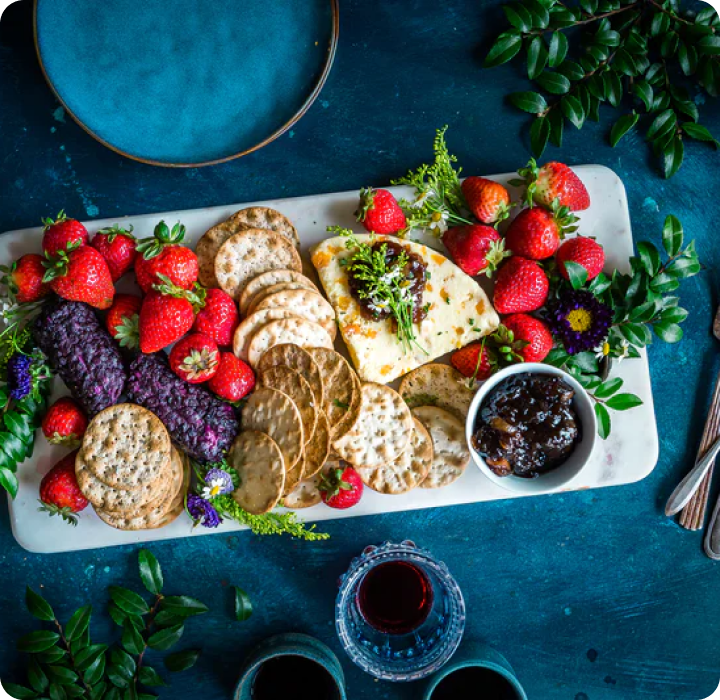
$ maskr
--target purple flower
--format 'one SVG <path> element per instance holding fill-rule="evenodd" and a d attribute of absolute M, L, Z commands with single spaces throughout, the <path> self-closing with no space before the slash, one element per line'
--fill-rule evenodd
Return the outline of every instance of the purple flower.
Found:
<path fill-rule="evenodd" d="M 32 361 L 29 356 L 21 353 L 15 353 L 9 360 L 7 364 L 7 380 L 10 391 L 10 398 L 17 400 L 23 399 L 30 393 L 32 386 L 32 380 L 31 367 Z"/>
<path fill-rule="evenodd" d="M 204 479 L 205 485 L 202 492 L 203 499 L 209 500 L 217 496 L 231 493 L 234 489 L 232 478 L 226 471 L 218 468 L 213 468 L 208 471 Z"/>
<path fill-rule="evenodd" d="M 591 292 L 584 290 L 568 290 L 560 293 L 558 300 L 550 306 L 548 320 L 554 335 L 560 338 L 565 348 L 569 354 L 575 354 L 595 348 L 604 341 L 607 336 L 612 319 L 612 309 L 597 299 Z"/>
<path fill-rule="evenodd" d="M 205 499 L 195 494 L 190 494 L 187 498 L 187 510 L 194 521 L 196 525 L 201 524 L 207 528 L 214 528 L 218 527 L 222 520 L 214 507 Z"/>

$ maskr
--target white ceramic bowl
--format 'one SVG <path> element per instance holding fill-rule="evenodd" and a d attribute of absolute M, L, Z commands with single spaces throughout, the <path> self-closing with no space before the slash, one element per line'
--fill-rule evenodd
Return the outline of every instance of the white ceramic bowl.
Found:
<path fill-rule="evenodd" d="M 575 479 L 589 461 L 597 439 L 597 427 L 593 400 L 576 380 L 563 370 L 542 363 L 520 363 L 502 369 L 485 382 L 477 392 L 472 401 L 466 423 L 466 436 L 472 457 L 485 476 L 500 487 L 517 493 L 528 494 L 545 493 L 564 489 Z M 502 477 L 497 475 L 489 468 L 480 454 L 473 448 L 472 439 L 476 417 L 481 405 L 492 390 L 501 382 L 511 376 L 525 373 L 559 376 L 575 390 L 574 405 L 582 426 L 582 438 L 566 461 L 555 469 L 534 479 L 523 478 L 513 475 Z"/>

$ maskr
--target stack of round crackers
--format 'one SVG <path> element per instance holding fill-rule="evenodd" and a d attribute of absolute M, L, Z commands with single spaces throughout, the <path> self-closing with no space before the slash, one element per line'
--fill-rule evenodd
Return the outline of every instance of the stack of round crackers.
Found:
<path fill-rule="evenodd" d="M 125 403 L 109 407 L 95 416 L 88 427 L 76 459 L 76 476 L 80 489 L 103 521 L 112 527 L 129 531 L 160 528 L 174 521 L 183 510 L 190 474 L 188 460 L 172 446 L 168 432 L 160 419 L 151 412 L 137 405 Z"/>

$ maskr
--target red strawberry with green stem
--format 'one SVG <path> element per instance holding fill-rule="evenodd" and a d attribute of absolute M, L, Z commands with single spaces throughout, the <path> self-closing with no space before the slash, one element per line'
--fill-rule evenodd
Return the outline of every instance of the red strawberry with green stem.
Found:
<path fill-rule="evenodd" d="M 333 469 L 324 474 L 319 487 L 322 499 L 325 504 L 336 509 L 347 509 L 357 504 L 361 499 L 364 487 L 362 480 L 354 468 L 349 465 Z"/>
<path fill-rule="evenodd" d="M 221 289 L 213 288 L 206 290 L 205 305 L 198 313 L 193 326 L 194 331 L 205 334 L 214 340 L 220 346 L 228 346 L 232 344 L 235 330 L 239 323 L 239 316 L 236 304 L 232 297 Z"/>
<path fill-rule="evenodd" d="M 1 268 L 4 273 L 2 282 L 7 286 L 10 298 L 19 304 L 35 302 L 49 294 L 51 290 L 49 284 L 43 281 L 46 270 L 43 256 L 36 254 L 26 254 L 13 263 L 9 268 L 5 267 Z"/>
<path fill-rule="evenodd" d="M 217 344 L 209 337 L 200 333 L 191 333 L 180 340 L 175 344 L 169 355 L 169 363 L 176 375 L 189 383 L 195 384 L 204 382 L 209 380 L 218 372 L 220 356 Z"/>
<path fill-rule="evenodd" d="M 541 362 L 546 358 L 552 348 L 554 343 L 552 335 L 547 325 L 538 319 L 523 313 L 517 313 L 503 319 L 498 340 L 504 344 L 500 347 L 500 351 L 510 363 L 516 358 L 526 362 Z"/>
<path fill-rule="evenodd" d="M 505 250 L 505 244 L 495 228 L 485 225 L 469 225 L 451 227 L 443 234 L 442 239 L 452 258 L 462 271 L 471 276 L 475 276 L 482 273 L 489 277 L 493 274 L 504 258 L 511 254 Z"/>
<path fill-rule="evenodd" d="M 48 258 L 44 263 L 47 269 L 42 281 L 50 283 L 52 290 L 61 297 L 69 300 L 83 302 L 102 310 L 111 307 L 115 291 L 109 268 L 102 255 L 90 246 L 82 246 L 68 251 L 60 251 L 55 258 Z"/>
<path fill-rule="evenodd" d="M 54 220 L 50 218 L 43 219 L 44 229 L 42 243 L 42 249 L 46 256 L 55 257 L 61 252 L 66 252 L 72 249 L 87 245 L 89 236 L 87 229 L 78 220 L 68 218 L 62 210 Z"/>
<path fill-rule="evenodd" d="M 197 281 L 199 269 L 197 257 L 191 249 L 182 245 L 186 231 L 185 227 L 179 223 L 170 228 L 162 220 L 156 227 L 152 237 L 139 241 L 136 246 L 137 256 L 135 260 L 135 271 L 138 284 L 144 293 L 148 293 L 160 280 L 160 276 L 165 276 L 174 285 L 181 288 L 190 290 Z"/>
<path fill-rule="evenodd" d="M 572 211 L 580 211 L 589 208 L 590 204 L 589 194 L 584 184 L 571 168 L 564 164 L 557 162 L 550 162 L 538 168 L 535 160 L 531 159 L 526 167 L 518 171 L 527 187 L 526 200 L 531 207 L 535 202 L 549 209 L 557 199 L 560 206 L 566 207 Z"/>
<path fill-rule="evenodd" d="M 52 515 L 58 515 L 66 522 L 73 525 L 77 525 L 77 518 L 75 514 L 80 512 L 86 508 L 88 504 L 78 485 L 75 470 L 75 459 L 78 451 L 68 454 L 54 466 L 41 481 L 39 493 L 41 505 L 39 509 Z"/>
<path fill-rule="evenodd" d="M 231 352 L 221 352 L 220 357 L 220 363 L 217 371 L 208 383 L 208 388 L 218 396 L 233 403 L 241 400 L 253 390 L 256 381 L 254 373 L 250 366 Z"/>
<path fill-rule="evenodd" d="M 469 208 L 479 221 L 486 224 L 498 224 L 507 218 L 511 207 L 509 194 L 506 188 L 501 184 L 483 177 L 471 176 L 463 181 L 461 188 Z"/>
<path fill-rule="evenodd" d="M 495 309 L 502 314 L 520 313 L 534 311 L 543 306 L 547 299 L 549 290 L 549 281 L 543 269 L 534 261 L 519 257 L 513 257 L 503 264 L 499 270 L 495 281 L 494 298 Z"/>
<path fill-rule="evenodd" d="M 497 370 L 497 362 L 493 352 L 487 345 L 485 339 L 480 342 L 475 342 L 468 345 L 453 352 L 450 358 L 450 363 L 464 376 L 479 382 L 486 380 Z"/>
<path fill-rule="evenodd" d="M 509 226 L 506 235 L 506 245 L 513 253 L 529 259 L 540 260 L 551 257 L 559 247 L 561 239 L 568 233 L 578 230 L 574 223 L 578 220 L 567 208 L 561 207 L 554 203 L 551 211 L 538 207 L 522 210 Z"/>
<path fill-rule="evenodd" d="M 605 262 L 604 248 L 592 238 L 579 236 L 564 242 L 557 251 L 556 261 L 559 273 L 567 280 L 569 276 L 565 264 L 569 262 L 582 266 L 587 272 L 587 281 L 592 280 L 602 272 Z"/>
<path fill-rule="evenodd" d="M 74 448 L 78 447 L 87 428 L 88 422 L 86 415 L 74 399 L 67 397 L 63 397 L 55 402 L 48 410 L 42 422 L 42 431 L 50 444 L 59 444 Z"/>
<path fill-rule="evenodd" d="M 361 222 L 367 231 L 380 234 L 395 234 L 406 227 L 406 217 L 394 196 L 388 191 L 383 189 L 363 188 L 360 193 L 359 209 L 355 212 L 357 221 Z"/>
<path fill-rule="evenodd" d="M 142 302 L 140 296 L 125 294 L 116 294 L 112 305 L 106 317 L 106 327 L 113 338 L 123 347 L 134 349 L 139 346 L 139 313 Z"/>
<path fill-rule="evenodd" d="M 117 282 L 134 264 L 136 256 L 136 239 L 132 234 L 133 226 L 124 229 L 117 225 L 98 231 L 90 243 L 105 259 L 110 270 L 113 282 Z"/>
<path fill-rule="evenodd" d="M 161 283 L 148 293 L 143 300 L 139 317 L 139 327 L 140 349 L 142 353 L 154 353 L 177 341 L 188 332 L 194 323 L 196 311 L 204 305 L 204 290 L 198 287 L 193 291 L 183 289 L 172 284 L 168 278 L 160 274 Z"/>

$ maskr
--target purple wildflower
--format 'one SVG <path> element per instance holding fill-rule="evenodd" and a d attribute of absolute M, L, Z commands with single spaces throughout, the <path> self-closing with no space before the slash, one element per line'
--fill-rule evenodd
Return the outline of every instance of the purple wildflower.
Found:
<path fill-rule="evenodd" d="M 214 497 L 231 493 L 234 489 L 232 478 L 227 472 L 219 468 L 213 468 L 208 471 L 204 478 L 205 484 L 202 495 L 207 501 Z"/>
<path fill-rule="evenodd" d="M 15 400 L 22 400 L 31 392 L 32 386 L 32 380 L 31 367 L 32 361 L 29 356 L 21 353 L 15 353 L 9 360 L 7 364 L 7 379 L 10 390 L 10 397 Z"/>
<path fill-rule="evenodd" d="M 205 499 L 195 494 L 190 494 L 187 498 L 187 509 L 195 524 L 201 524 L 207 528 L 214 528 L 218 527 L 222 520 L 214 507 Z"/>
<path fill-rule="evenodd" d="M 595 348 L 604 341 L 607 336 L 612 319 L 612 309 L 597 299 L 591 292 L 584 290 L 568 290 L 560 293 L 559 298 L 550 308 L 548 320 L 554 335 L 561 339 L 565 348 L 569 354 L 575 354 Z"/>

